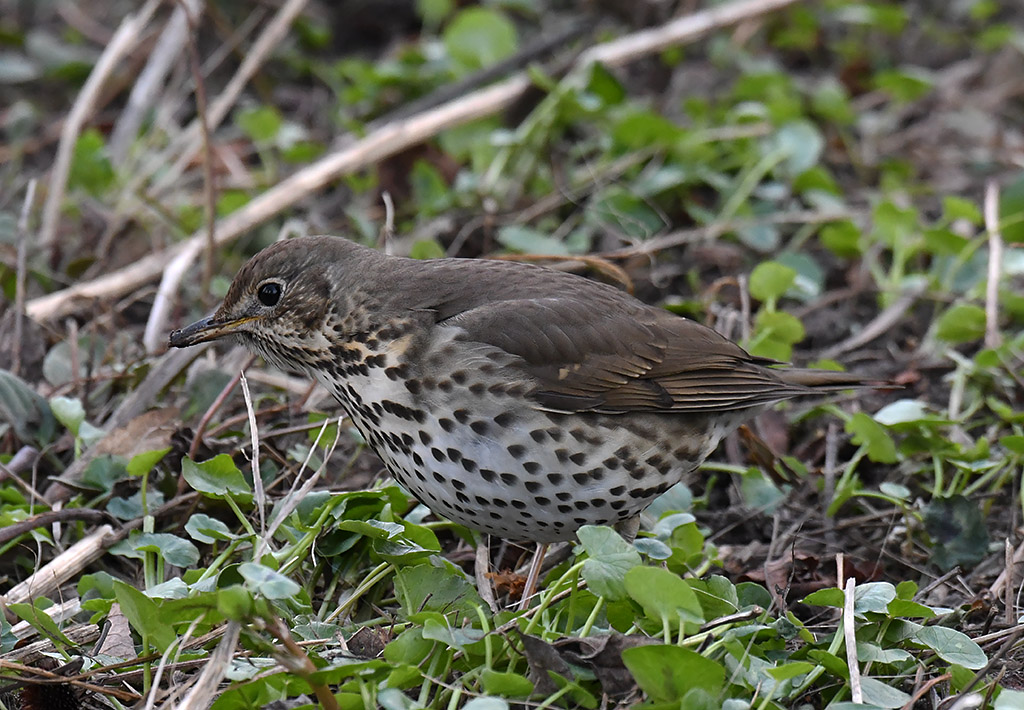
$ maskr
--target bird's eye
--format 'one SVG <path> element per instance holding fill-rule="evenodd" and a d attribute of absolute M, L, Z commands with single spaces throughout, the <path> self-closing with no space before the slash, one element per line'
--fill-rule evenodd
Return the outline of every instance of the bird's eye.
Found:
<path fill-rule="evenodd" d="M 282 293 L 282 287 L 280 283 L 276 282 L 268 282 L 259 286 L 257 292 L 257 297 L 262 304 L 269 307 L 275 306 L 280 300 Z"/>

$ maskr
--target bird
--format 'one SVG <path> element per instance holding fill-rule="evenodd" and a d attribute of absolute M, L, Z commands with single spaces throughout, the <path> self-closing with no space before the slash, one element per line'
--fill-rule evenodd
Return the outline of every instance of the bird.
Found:
<path fill-rule="evenodd" d="M 169 345 L 180 348 L 220 339 L 237 342 L 276 367 L 305 374 L 328 389 L 393 478 L 434 513 L 478 531 L 537 546 L 526 588 L 531 593 L 548 544 L 572 539 L 584 525 L 613 525 L 633 536 L 640 514 L 653 500 L 697 469 L 721 440 L 745 421 L 784 399 L 872 385 L 870 380 L 845 372 L 782 367 L 776 361 L 752 355 L 710 327 L 641 301 L 615 286 L 542 266 L 506 260 L 447 258 L 421 260 L 389 255 L 341 236 L 304 236 L 277 242 L 260 251 L 240 269 L 215 313 L 170 334 Z"/>

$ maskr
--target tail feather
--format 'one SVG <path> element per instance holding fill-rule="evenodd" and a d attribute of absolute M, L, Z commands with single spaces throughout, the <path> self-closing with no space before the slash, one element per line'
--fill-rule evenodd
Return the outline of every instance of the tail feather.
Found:
<path fill-rule="evenodd" d="M 823 391 L 833 391 L 862 388 L 891 389 L 899 387 L 890 381 L 866 378 L 852 373 L 815 369 L 787 368 L 785 369 L 773 369 L 773 373 L 783 382 L 790 385 Z"/>

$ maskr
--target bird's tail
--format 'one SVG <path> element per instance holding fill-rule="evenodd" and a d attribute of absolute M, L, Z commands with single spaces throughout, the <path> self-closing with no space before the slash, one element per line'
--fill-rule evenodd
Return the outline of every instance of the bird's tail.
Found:
<path fill-rule="evenodd" d="M 804 368 L 781 368 L 774 370 L 774 374 L 786 384 L 822 391 L 836 391 L 848 389 L 866 388 L 887 389 L 899 389 L 898 385 L 890 381 L 864 377 L 860 375 L 844 372 Z"/>

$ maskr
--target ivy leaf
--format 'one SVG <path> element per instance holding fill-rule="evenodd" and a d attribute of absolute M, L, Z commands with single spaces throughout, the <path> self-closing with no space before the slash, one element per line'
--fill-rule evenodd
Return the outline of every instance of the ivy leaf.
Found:
<path fill-rule="evenodd" d="M 489 66 L 513 54 L 517 49 L 518 44 L 514 25 L 503 14 L 491 9 L 479 7 L 471 7 L 462 11 L 455 17 L 444 31 L 443 40 L 448 52 L 458 67 L 457 73 L 461 75 Z"/>

